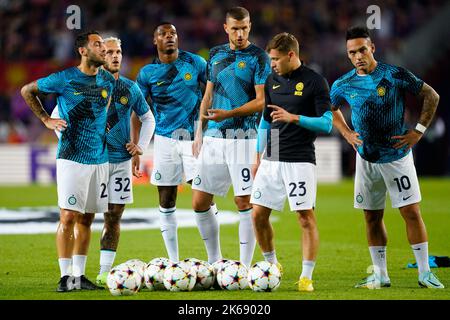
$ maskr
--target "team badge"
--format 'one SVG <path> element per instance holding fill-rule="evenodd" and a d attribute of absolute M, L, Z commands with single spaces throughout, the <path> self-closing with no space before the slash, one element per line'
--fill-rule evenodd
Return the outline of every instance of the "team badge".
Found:
<path fill-rule="evenodd" d="M 120 103 L 123 105 L 126 105 L 128 102 L 128 98 L 126 96 L 122 96 L 120 99 Z"/>
<path fill-rule="evenodd" d="M 192 79 L 192 75 L 190 73 L 186 73 L 184 76 L 184 78 L 187 82 L 188 81 Z"/>
<path fill-rule="evenodd" d="M 108 97 L 108 93 L 107 90 L 103 89 L 101 93 L 102 97 L 106 99 Z"/>
<path fill-rule="evenodd" d="M 362 203 L 363 202 L 363 198 L 361 194 L 358 194 L 356 198 L 356 200 L 358 203 Z"/>
<path fill-rule="evenodd" d="M 240 61 L 238 64 L 238 68 L 243 69 L 246 67 L 246 63 L 244 61 Z"/>
<path fill-rule="evenodd" d="M 260 199 L 262 194 L 261 193 L 258 189 L 254 194 L 255 195 L 253 195 L 255 199 Z"/>
<path fill-rule="evenodd" d="M 377 87 L 377 92 L 380 97 L 381 95 L 381 97 L 385 95 L 386 91 L 387 90 L 383 87 L 379 87 L 378 89 Z"/>
<path fill-rule="evenodd" d="M 74 195 L 70 196 L 68 199 L 68 203 L 71 205 L 75 205 L 77 201 L 77 200 Z"/>
<path fill-rule="evenodd" d="M 195 185 L 199 185 L 201 183 L 201 179 L 198 175 L 194 180 L 195 181 L 193 181 Z"/>
<path fill-rule="evenodd" d="M 299 82 L 299 84 L 298 82 L 295 88 L 297 90 L 293 93 L 297 96 L 302 96 L 303 92 L 302 92 L 304 88 L 304 86 L 303 82 Z"/>
<path fill-rule="evenodd" d="M 161 180 L 161 174 L 157 171 L 155 174 L 155 180 Z"/>

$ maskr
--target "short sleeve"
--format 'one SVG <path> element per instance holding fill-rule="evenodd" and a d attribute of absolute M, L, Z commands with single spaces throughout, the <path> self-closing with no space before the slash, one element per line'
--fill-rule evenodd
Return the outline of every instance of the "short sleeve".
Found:
<path fill-rule="evenodd" d="M 268 55 L 264 51 L 260 51 L 262 52 L 258 55 L 258 59 L 254 76 L 254 84 L 257 85 L 265 84 L 266 80 L 270 74 L 271 73 L 270 60 Z"/>
<path fill-rule="evenodd" d="M 150 108 L 145 99 L 140 89 L 136 83 L 134 83 L 130 89 L 132 98 L 133 96 L 133 102 L 132 106 L 131 106 L 133 110 L 138 116 L 142 116 L 150 110 Z"/>
<path fill-rule="evenodd" d="M 142 68 L 139 73 L 136 81 L 137 85 L 141 92 L 145 100 L 147 98 L 150 92 L 148 86 L 146 82 L 146 71 Z"/>
<path fill-rule="evenodd" d="M 344 97 L 341 93 L 341 89 L 339 87 L 337 83 L 337 81 L 335 81 L 332 86 L 330 94 L 330 97 L 331 103 L 334 107 L 339 108 L 340 108 L 345 105 L 346 101 Z"/>
<path fill-rule="evenodd" d="M 53 73 L 46 77 L 38 79 L 37 82 L 37 86 L 39 91 L 43 93 L 55 93 L 60 94 L 64 91 L 65 83 L 66 85 L 65 77 L 63 72 L 56 72 L 58 73 Z"/>
<path fill-rule="evenodd" d="M 414 95 L 418 95 L 420 92 L 423 86 L 424 81 L 419 78 L 413 74 L 413 73 L 408 70 L 401 67 L 399 67 L 397 72 L 392 76 L 399 81 L 399 86 L 403 89 L 413 94 Z"/>

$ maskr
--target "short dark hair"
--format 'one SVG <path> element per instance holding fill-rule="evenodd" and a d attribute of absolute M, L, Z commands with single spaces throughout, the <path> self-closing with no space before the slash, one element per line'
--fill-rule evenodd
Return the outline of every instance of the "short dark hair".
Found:
<path fill-rule="evenodd" d="M 246 18 L 250 18 L 250 15 L 248 10 L 242 7 L 233 7 L 226 12 L 226 19 L 231 18 L 232 18 L 239 21 L 243 20 Z"/>
<path fill-rule="evenodd" d="M 155 33 L 160 26 L 167 25 L 171 25 L 175 27 L 176 26 L 172 23 L 167 21 L 162 21 L 158 23 L 155 27 L 153 31 L 153 35 Z"/>
<path fill-rule="evenodd" d="M 77 55 L 81 57 L 78 50 L 81 47 L 86 47 L 89 41 L 89 35 L 96 34 L 96 35 L 100 35 L 101 34 L 97 31 L 93 30 L 88 30 L 90 31 L 85 31 L 80 33 L 76 36 L 74 48 Z"/>
<path fill-rule="evenodd" d="M 369 38 L 370 40 L 370 34 L 368 28 L 364 26 L 353 26 L 348 29 L 346 33 L 346 41 L 348 40 L 360 38 Z"/>
<path fill-rule="evenodd" d="M 266 48 L 266 52 L 270 52 L 270 50 L 274 49 L 286 54 L 290 51 L 293 51 L 298 57 L 299 55 L 299 45 L 298 41 L 295 37 L 295 36 L 289 33 L 285 32 L 276 35 L 270 40 Z"/>

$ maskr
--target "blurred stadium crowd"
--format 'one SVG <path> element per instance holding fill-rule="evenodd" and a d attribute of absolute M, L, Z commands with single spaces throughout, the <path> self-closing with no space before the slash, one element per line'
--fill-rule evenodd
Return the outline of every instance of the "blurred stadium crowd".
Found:
<path fill-rule="evenodd" d="M 364 24 L 369 15 L 366 11 L 369 5 L 378 5 L 381 10 L 381 29 L 373 30 L 372 34 L 377 50 L 375 58 L 389 63 L 386 56 L 399 50 L 407 39 L 423 28 L 449 3 L 445 0 L 406 0 L 368 1 L 318 0 L 314 1 L 298 0 L 263 1 L 259 0 L 236 1 L 200 0 L 135 1 L 115 0 L 105 1 L 93 0 L 89 1 L 11 0 L 0 0 L 0 143 L 54 142 L 54 136 L 33 115 L 20 96 L 20 87 L 25 83 L 77 63 L 73 43 L 77 30 L 67 30 L 66 21 L 69 16 L 66 12 L 67 7 L 75 4 L 81 8 L 81 29 L 95 29 L 105 35 L 114 35 L 121 38 L 124 55 L 123 74 L 133 79 L 144 64 L 151 62 L 155 55 L 152 36 L 156 22 L 169 21 L 177 27 L 181 49 L 198 53 L 208 59 L 209 48 L 228 41 L 223 29 L 224 13 L 231 6 L 242 5 L 251 12 L 252 29 L 250 40 L 263 48 L 273 35 L 286 31 L 292 33 L 299 39 L 302 59 L 326 77 L 331 85 L 335 79 L 352 68 L 345 54 L 345 31 L 351 25 Z M 420 65 L 406 66 L 436 89 L 441 97 L 436 120 L 417 147 L 416 160 L 419 174 L 436 175 L 450 174 L 450 127 L 449 94 L 447 76 L 450 69 L 449 61 L 450 49 L 436 57 L 423 69 Z M 421 104 L 410 97 L 405 118 L 411 127 L 417 120 Z M 352 174 L 353 151 L 343 142 L 344 174 Z M 50 113 L 56 103 L 51 97 L 42 100 Z"/>

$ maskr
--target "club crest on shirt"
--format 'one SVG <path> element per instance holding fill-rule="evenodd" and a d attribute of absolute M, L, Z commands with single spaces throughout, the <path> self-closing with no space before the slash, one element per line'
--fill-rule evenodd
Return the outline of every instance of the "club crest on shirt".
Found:
<path fill-rule="evenodd" d="M 303 82 L 299 82 L 298 84 L 297 82 L 295 89 L 297 90 L 293 93 L 297 96 L 302 96 L 303 92 L 304 86 Z"/>
<path fill-rule="evenodd" d="M 192 75 L 190 73 L 186 73 L 184 76 L 184 78 L 187 82 L 188 81 L 192 79 Z"/>
<path fill-rule="evenodd" d="M 106 89 L 103 89 L 101 92 L 102 97 L 106 99 L 108 97 L 108 93 Z"/>
<path fill-rule="evenodd" d="M 126 96 L 122 96 L 119 101 L 121 101 L 119 102 L 123 105 L 126 105 L 128 102 L 128 98 Z"/>
<path fill-rule="evenodd" d="M 243 69 L 246 67 L 246 63 L 244 61 L 240 61 L 238 64 L 238 68 Z"/>
<path fill-rule="evenodd" d="M 377 90 L 378 97 L 379 96 L 381 97 L 385 95 L 386 91 L 386 89 L 385 88 L 381 86 L 382 87 L 378 87 Z"/>

